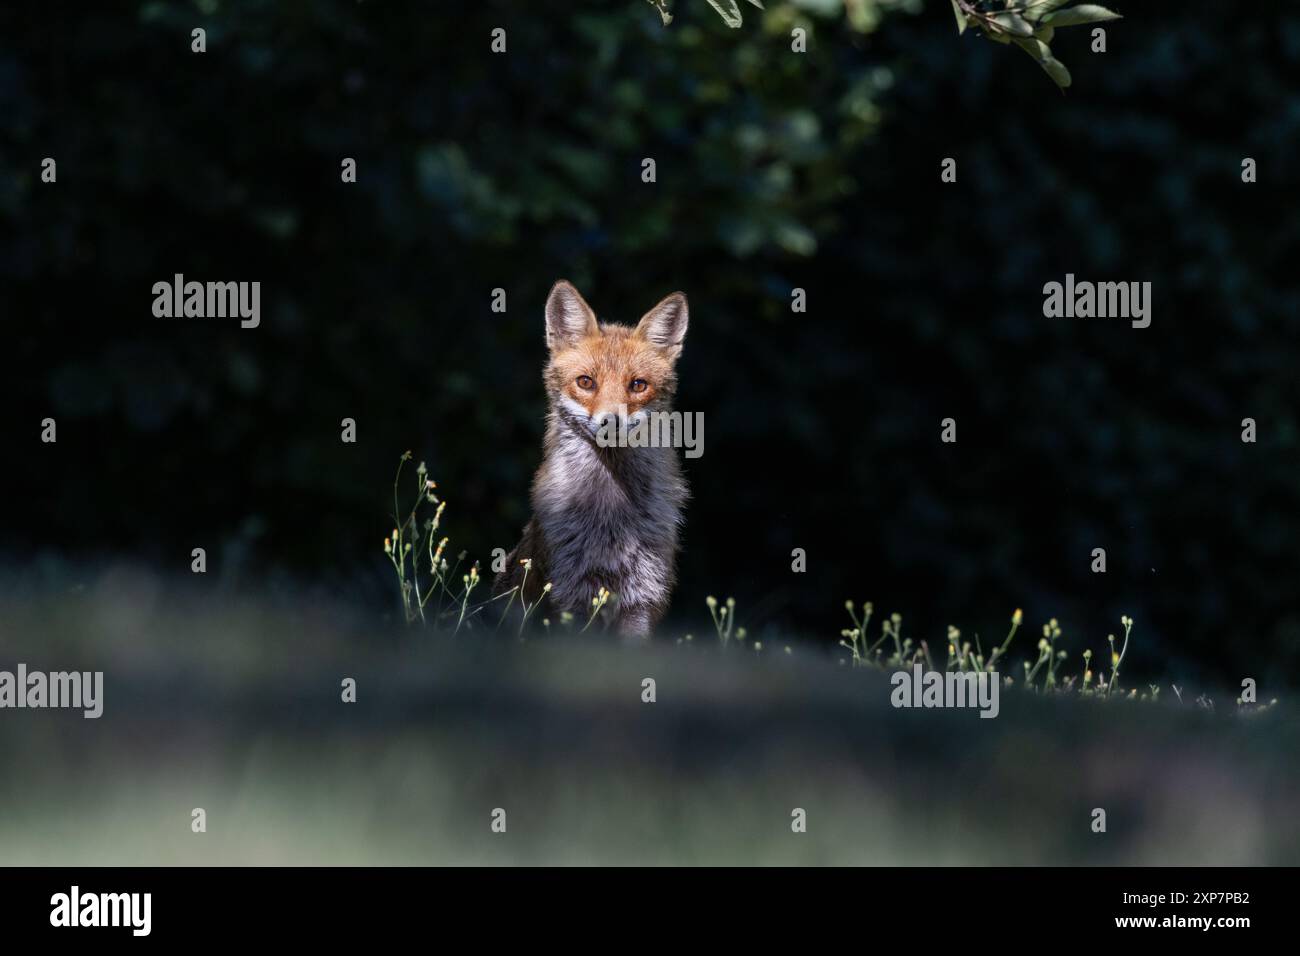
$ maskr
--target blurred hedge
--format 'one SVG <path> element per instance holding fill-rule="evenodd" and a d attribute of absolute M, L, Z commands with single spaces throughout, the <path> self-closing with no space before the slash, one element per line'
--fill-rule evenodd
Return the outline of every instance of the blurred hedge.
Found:
<path fill-rule="evenodd" d="M 1300 53 L 1300 16 L 1270 6 L 1229 17 L 1220 3 L 1121 4 L 1106 54 L 1090 54 L 1086 32 L 1053 42 L 1075 77 L 1066 97 L 1019 52 L 955 33 L 949 3 L 910 4 L 773 2 L 730 31 L 704 1 L 676 3 L 671 27 L 641 0 L 586 2 L 555 11 L 503 2 L 427 7 L 396 3 L 207 3 L 53 4 L 0 12 L 0 272 L 8 330 L 4 388 L 13 394 L 5 552 L 56 569 L 66 557 L 129 555 L 176 567 L 201 543 L 226 587 L 306 580 L 365 601 L 390 599 L 380 548 L 396 456 L 411 447 L 450 497 L 449 532 L 478 557 L 514 542 L 540 446 L 541 299 L 557 276 L 574 280 L 605 319 L 633 320 L 662 294 L 681 287 L 693 305 L 680 403 L 706 413 L 706 456 L 688 465 L 694 489 L 677 611 L 690 622 L 705 593 L 736 593 L 751 624 L 836 634 L 845 596 L 903 611 L 917 636 L 998 631 L 1017 605 L 1099 648 L 1124 611 L 1140 621 L 1134 672 L 1224 681 L 1293 675 L 1300 653 L 1292 516 L 1297 513 L 1295 217 L 1288 214 L 1300 104 L 1291 81 Z M 263 327 L 154 320 L 149 287 L 170 275 L 263 282 Z M 1064 276 L 1154 282 L 1154 325 L 1140 332 L 1119 321 L 1043 319 L 1041 284 Z M 60 420 L 57 447 L 33 441 L 46 414 Z M 789 52 L 792 25 L 812 30 L 808 54 Z M 359 445 L 338 442 L 341 417 L 358 419 Z M 42 157 L 58 158 L 58 186 L 38 182 Z M 958 445 L 939 444 L 939 421 L 958 418 Z M 958 158 L 958 184 L 939 183 L 940 158 Z M 1088 572 L 1091 548 L 1108 549 L 1108 575 Z M 809 574 L 790 573 L 790 548 L 808 549 Z M 1260 183 L 1240 183 L 1241 157 L 1258 160 Z M 339 183 L 342 157 L 358 159 L 359 183 Z M 1239 442 L 1244 416 L 1259 420 L 1259 444 Z M 794 286 L 808 290 L 808 315 L 789 312 Z M 507 29 L 507 55 L 487 49 L 494 26 Z M 208 53 L 189 52 L 193 27 L 208 30 Z M 493 288 L 507 289 L 508 313 L 489 311 Z M 639 181 L 645 156 L 657 159 L 658 183 Z"/>

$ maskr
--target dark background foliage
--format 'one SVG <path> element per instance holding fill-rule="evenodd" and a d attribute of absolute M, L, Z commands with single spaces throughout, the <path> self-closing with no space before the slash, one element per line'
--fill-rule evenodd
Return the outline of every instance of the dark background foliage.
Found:
<path fill-rule="evenodd" d="M 324 590 L 390 611 L 396 598 L 379 544 L 390 525 L 392 471 L 405 449 L 425 460 L 450 502 L 445 529 L 476 558 L 512 544 L 527 514 L 527 485 L 541 453 L 542 300 L 556 277 L 573 279 L 604 320 L 631 321 L 671 289 L 687 291 L 693 308 L 678 405 L 706 414 L 705 457 L 687 463 L 693 491 L 674 618 L 699 632 L 705 594 L 735 594 L 750 630 L 837 635 L 847 596 L 905 614 L 905 633 L 938 641 L 949 621 L 989 643 L 1019 605 L 1033 624 L 1058 616 L 1070 647 L 1100 649 L 1124 612 L 1139 620 L 1131 674 L 1237 684 L 1242 675 L 1293 681 L 1300 650 L 1293 520 L 1300 505 L 1294 372 L 1300 329 L 1293 293 L 1300 16 L 1281 5 L 1111 2 L 1127 19 L 1107 25 L 1109 53 L 1089 53 L 1087 28 L 1061 31 L 1052 47 L 1076 78 L 1065 97 L 1020 51 L 955 32 L 949 4 L 772 3 L 729 31 L 703 0 L 678 0 L 670 28 L 641 0 L 587 0 L 574 4 L 209 3 L 39 4 L 0 11 L 0 275 L 6 424 L 4 559 L 70 585 L 83 562 L 129 559 L 185 572 L 191 547 L 208 547 L 211 587 Z M 179 271 L 191 279 L 262 281 L 263 325 L 153 318 L 151 285 Z M 1153 324 L 1042 317 L 1042 285 L 1070 272 L 1082 279 L 1153 282 Z M 807 55 L 789 52 L 793 24 L 812 30 Z M 58 445 L 39 444 L 39 421 L 58 419 Z M 489 53 L 489 31 L 508 29 L 508 55 Z M 58 159 L 58 185 L 38 181 L 43 157 Z M 939 183 L 941 158 L 958 159 L 958 183 Z M 939 442 L 941 418 L 957 418 L 958 444 Z M 339 442 L 341 418 L 358 420 L 358 444 Z M 1089 572 L 1091 548 L 1107 548 L 1108 573 Z M 357 159 L 359 183 L 340 183 L 341 158 Z M 807 289 L 808 314 L 791 314 L 791 288 Z M 193 27 L 208 29 L 208 53 L 189 52 Z M 1239 440 L 1244 416 L 1259 421 L 1258 444 Z M 1240 182 L 1244 156 L 1258 160 L 1259 183 Z M 808 573 L 790 572 L 793 547 L 808 549 Z M 658 183 L 639 181 L 644 156 L 657 159 Z M 507 314 L 489 311 L 495 287 L 507 290 Z"/>

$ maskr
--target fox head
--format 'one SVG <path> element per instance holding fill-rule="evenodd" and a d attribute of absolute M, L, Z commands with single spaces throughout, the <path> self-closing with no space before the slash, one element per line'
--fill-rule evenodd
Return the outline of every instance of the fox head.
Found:
<path fill-rule="evenodd" d="M 573 285 L 562 279 L 553 286 L 545 307 L 546 339 L 550 354 L 544 377 L 552 409 L 566 423 L 594 437 L 605 423 L 624 421 L 629 427 L 637 425 L 648 411 L 669 410 L 676 387 L 675 364 L 680 355 L 688 322 L 687 298 L 678 291 L 667 296 L 645 314 L 635 327 L 597 322 L 595 314 Z"/>

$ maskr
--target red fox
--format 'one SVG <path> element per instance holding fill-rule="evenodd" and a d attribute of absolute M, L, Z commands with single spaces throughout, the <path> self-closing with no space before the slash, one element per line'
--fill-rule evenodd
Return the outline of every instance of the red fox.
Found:
<path fill-rule="evenodd" d="M 530 491 L 534 514 L 493 585 L 497 595 L 523 585 L 528 603 L 540 600 L 548 581 L 551 606 L 585 621 L 601 588 L 617 596 L 616 627 L 625 636 L 646 637 L 666 612 L 675 579 L 675 562 L 688 490 L 675 449 L 668 447 L 618 447 L 597 439 L 604 429 L 643 420 L 648 413 L 670 411 L 676 387 L 675 366 L 681 353 L 688 322 L 687 299 L 681 292 L 670 294 L 648 311 L 635 328 L 598 322 L 593 311 L 572 284 L 561 279 L 552 287 L 544 311 L 549 359 L 543 372 L 548 404 L 542 461 Z M 532 559 L 526 577 L 521 561 Z"/>

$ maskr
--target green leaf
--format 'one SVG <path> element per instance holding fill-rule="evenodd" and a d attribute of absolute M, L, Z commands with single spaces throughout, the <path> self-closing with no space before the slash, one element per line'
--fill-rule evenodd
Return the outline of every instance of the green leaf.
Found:
<path fill-rule="evenodd" d="M 1050 49 L 1046 43 L 1036 38 L 1015 38 L 1014 43 L 1040 63 L 1052 57 Z"/>
<path fill-rule="evenodd" d="M 667 0 L 647 0 L 654 7 L 660 15 L 664 26 L 670 25 L 673 19 L 667 5 Z"/>
<path fill-rule="evenodd" d="M 1070 0 L 1029 0 L 1023 11 L 1026 18 L 1036 22 L 1046 15 Z"/>
<path fill-rule="evenodd" d="M 750 4 L 761 10 L 765 9 L 763 5 L 762 0 L 747 0 Z"/>
<path fill-rule="evenodd" d="M 1050 77 L 1056 82 L 1059 87 L 1063 90 L 1071 85 L 1072 79 L 1068 69 L 1058 60 L 1053 57 L 1045 61 L 1041 64 Z"/>
<path fill-rule="evenodd" d="M 1120 19 L 1120 15 L 1104 7 L 1092 4 L 1083 4 L 1078 6 L 1054 12 L 1043 17 L 1040 22 L 1056 27 L 1076 25 Z"/>
<path fill-rule="evenodd" d="M 1071 85 L 1072 80 L 1068 70 L 1062 63 L 1054 58 L 1047 44 L 1035 38 L 1025 39 L 1015 37 L 1014 42 L 1037 62 L 1059 87 L 1063 90 Z"/>
<path fill-rule="evenodd" d="M 1033 27 L 1022 17 L 1018 14 L 1013 12 L 1000 12 L 992 16 L 991 20 L 1013 37 L 1031 37 L 1034 31 Z"/>
<path fill-rule="evenodd" d="M 707 0 L 710 4 L 719 14 L 728 27 L 739 28 L 742 24 L 742 16 L 735 0 Z"/>
<path fill-rule="evenodd" d="M 959 35 L 963 34 L 967 27 L 967 20 L 965 15 L 958 4 L 956 0 L 950 0 L 957 23 Z"/>
<path fill-rule="evenodd" d="M 1054 28 L 1050 25 L 1045 25 L 1037 28 L 1034 32 L 1034 37 L 1046 44 L 1050 44 L 1054 36 Z"/>

